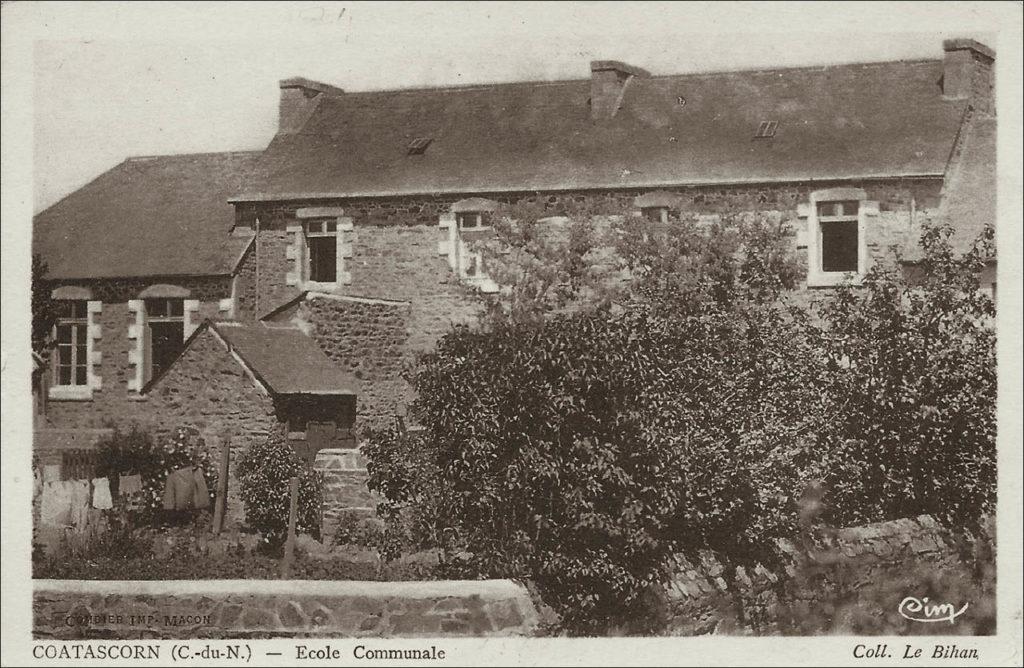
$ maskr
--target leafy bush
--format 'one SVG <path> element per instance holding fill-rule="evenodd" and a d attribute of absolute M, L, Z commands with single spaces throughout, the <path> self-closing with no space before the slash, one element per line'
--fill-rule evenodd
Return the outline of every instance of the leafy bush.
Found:
<path fill-rule="evenodd" d="M 901 274 L 875 269 L 863 290 L 845 289 L 817 315 L 784 306 L 784 294 L 800 274 L 781 240 L 782 222 L 756 218 L 721 221 L 701 231 L 631 220 L 619 233 L 617 251 L 633 279 L 626 296 L 561 310 L 580 275 L 569 265 L 559 277 L 523 271 L 526 286 L 506 292 L 478 326 L 456 328 L 419 362 L 412 379 L 418 398 L 411 409 L 422 433 L 389 430 L 372 435 L 367 447 L 371 487 L 384 496 L 378 512 L 387 522 L 388 551 L 432 546 L 457 555 L 446 563 L 473 576 L 530 578 L 572 634 L 603 633 L 633 619 L 657 625 L 657 604 L 673 554 L 713 549 L 730 569 L 760 560 L 772 565 L 775 538 L 791 536 L 810 519 L 799 508 L 800 493 L 823 482 L 826 518 L 844 525 L 928 513 L 952 523 L 982 516 L 994 498 L 994 365 L 990 302 L 976 291 L 980 254 L 956 259 L 940 231 L 925 233 L 924 280 L 916 287 L 901 285 Z M 543 258 L 544 238 L 524 225 L 516 251 Z M 544 289 L 567 285 L 568 294 Z"/>
<path fill-rule="evenodd" d="M 266 439 L 252 443 L 238 465 L 240 493 L 245 509 L 246 522 L 260 533 L 270 549 L 277 550 L 286 539 L 289 513 L 290 477 L 299 477 L 296 526 L 296 533 L 305 533 L 320 538 L 320 517 L 323 498 L 323 480 L 321 475 L 305 465 L 280 433 L 275 432 Z"/>
<path fill-rule="evenodd" d="M 830 521 L 842 525 L 929 514 L 949 526 L 973 528 L 983 516 L 994 513 L 996 482 L 995 414 L 996 384 L 994 305 L 990 297 L 979 290 L 979 274 L 991 250 L 993 231 L 989 228 L 971 251 L 962 256 L 955 253 L 948 240 L 953 230 L 946 225 L 927 226 L 922 237 L 923 256 L 909 282 L 892 266 L 878 265 L 866 276 L 863 289 L 842 288 L 820 309 L 824 324 L 823 348 L 829 364 L 827 392 L 835 408 L 830 457 Z"/>
<path fill-rule="evenodd" d="M 528 324 L 494 324 L 485 331 L 458 330 L 443 339 L 435 353 L 422 358 L 415 382 L 419 397 L 413 411 L 426 431 L 412 435 L 389 431 L 372 438 L 367 450 L 370 485 L 386 498 L 380 509 L 392 532 L 407 531 L 411 543 L 468 551 L 464 567 L 476 575 L 531 578 L 573 633 L 601 633 L 621 619 L 646 615 L 652 591 L 664 583 L 669 555 L 708 547 L 746 563 L 796 522 L 794 492 L 818 472 L 812 447 L 804 436 L 814 387 L 803 379 L 802 347 L 783 313 L 755 308 L 740 316 L 708 301 L 684 316 L 638 302 L 619 315 L 604 311 L 580 312 Z"/>
<path fill-rule="evenodd" d="M 174 471 L 195 464 L 202 469 L 211 497 L 212 506 L 217 487 L 217 470 L 212 454 L 207 450 L 205 442 L 194 427 L 180 427 L 174 430 L 169 437 L 157 441 L 149 433 L 133 424 L 127 432 L 115 427 L 112 435 L 98 443 L 97 475 L 110 478 L 114 485 L 119 475 L 140 474 L 142 479 L 142 507 L 139 514 L 140 521 L 149 522 L 158 519 L 162 506 L 163 493 L 168 475 Z"/>

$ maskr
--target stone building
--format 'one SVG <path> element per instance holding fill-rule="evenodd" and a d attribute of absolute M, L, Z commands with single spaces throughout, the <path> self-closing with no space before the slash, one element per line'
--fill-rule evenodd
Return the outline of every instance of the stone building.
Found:
<path fill-rule="evenodd" d="M 54 297 L 62 302 L 37 444 L 46 442 L 45 432 L 102 428 L 108 421 L 187 422 L 237 442 L 287 418 L 245 364 L 224 366 L 224 374 L 249 374 L 224 387 L 224 399 L 248 383 L 246 402 L 218 399 L 221 386 L 191 360 L 201 349 L 232 348 L 232 332 L 244 332 L 250 346 L 288 326 L 288 337 L 309 336 L 351 390 L 358 381 L 355 420 L 376 425 L 392 420 L 410 399 L 401 368 L 456 323 L 471 320 L 477 312 L 470 291 L 498 289 L 466 241 L 488 228 L 491 213 L 501 204 L 537 203 L 558 216 L 567 206 L 585 205 L 604 214 L 666 219 L 765 211 L 784 220 L 808 272 L 800 289 L 822 289 L 859 278 L 873 263 L 902 247 L 911 259 L 921 221 L 946 217 L 956 228 L 956 242 L 966 246 L 986 224 L 995 224 L 994 51 L 970 39 L 946 40 L 942 59 L 662 76 L 617 61 L 590 62 L 590 79 L 354 93 L 299 77 L 280 81 L 279 130 L 265 151 L 131 158 L 35 216 L 35 249 L 47 261 Z M 352 426 L 351 403 L 306 403 L 321 406 L 308 423 Z M 309 348 L 277 348 L 286 367 L 293 355 L 306 355 Z M 995 291 L 994 259 L 984 280 Z"/>

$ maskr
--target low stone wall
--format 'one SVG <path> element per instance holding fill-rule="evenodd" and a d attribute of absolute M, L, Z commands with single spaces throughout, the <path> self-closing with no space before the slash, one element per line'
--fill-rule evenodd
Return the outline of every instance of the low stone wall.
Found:
<path fill-rule="evenodd" d="M 33 600 L 34 637 L 61 639 L 107 638 L 122 639 L 157 638 L 364 637 L 517 636 L 533 634 L 539 617 L 524 586 L 507 580 L 410 582 L 213 580 L 207 581 L 97 581 L 35 580 Z"/>
<path fill-rule="evenodd" d="M 844 595 L 856 597 L 876 585 L 890 583 L 899 598 L 916 593 L 898 590 L 898 583 L 910 573 L 914 582 L 927 579 L 913 577 L 914 573 L 935 573 L 958 568 L 958 553 L 951 537 L 928 515 L 912 519 L 903 519 L 823 532 L 801 545 L 788 540 L 777 543 L 782 562 L 771 569 L 762 564 L 750 569 L 738 567 L 733 578 L 729 577 L 725 566 L 713 552 L 705 551 L 692 559 L 677 557 L 676 574 L 668 589 L 668 633 L 675 635 L 695 635 L 713 633 L 785 633 L 789 617 L 808 618 L 839 615 L 838 611 L 822 603 Z M 878 615 L 895 615 L 898 599 L 871 613 Z"/>

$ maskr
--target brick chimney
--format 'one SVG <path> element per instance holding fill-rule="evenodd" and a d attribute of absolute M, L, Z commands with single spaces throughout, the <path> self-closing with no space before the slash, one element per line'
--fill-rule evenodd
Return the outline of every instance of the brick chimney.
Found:
<path fill-rule="evenodd" d="M 591 93 L 590 102 L 592 119 L 596 121 L 612 119 L 621 107 L 628 84 L 635 77 L 647 77 L 651 75 L 645 70 L 619 61 L 592 61 L 590 65 L 591 69 Z"/>
<path fill-rule="evenodd" d="M 942 84 L 944 97 L 952 99 L 968 99 L 977 112 L 984 113 L 994 113 L 994 69 L 995 51 L 985 45 L 971 39 L 960 38 L 945 40 L 943 46 L 945 52 Z"/>
<path fill-rule="evenodd" d="M 336 87 L 299 77 L 295 77 L 279 81 L 280 90 L 279 119 L 278 133 L 291 133 L 298 132 L 312 113 L 319 101 L 324 97 L 336 96 L 344 94 L 344 90 Z"/>

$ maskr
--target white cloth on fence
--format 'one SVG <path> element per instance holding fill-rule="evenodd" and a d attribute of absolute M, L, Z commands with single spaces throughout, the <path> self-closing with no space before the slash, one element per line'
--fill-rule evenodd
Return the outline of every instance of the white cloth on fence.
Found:
<path fill-rule="evenodd" d="M 93 489 L 92 498 L 92 507 L 101 510 L 109 509 L 113 507 L 109 481 L 106 477 L 92 479 L 92 485 Z"/>
<path fill-rule="evenodd" d="M 118 496 L 124 496 L 141 493 L 142 491 L 142 482 L 141 477 L 138 473 L 133 475 L 120 475 L 118 487 Z"/>
<path fill-rule="evenodd" d="M 42 489 L 42 496 L 40 504 L 40 523 L 44 525 L 59 526 L 66 526 L 72 523 L 72 507 L 73 501 L 70 487 L 62 481 L 45 482 Z"/>
<path fill-rule="evenodd" d="M 90 482 L 87 480 L 66 481 L 72 490 L 70 495 L 72 500 L 71 511 L 71 522 L 75 529 L 79 531 L 84 530 L 88 524 L 89 512 L 91 505 Z"/>

